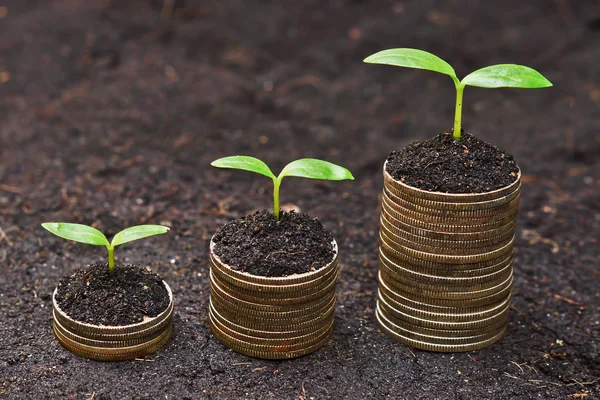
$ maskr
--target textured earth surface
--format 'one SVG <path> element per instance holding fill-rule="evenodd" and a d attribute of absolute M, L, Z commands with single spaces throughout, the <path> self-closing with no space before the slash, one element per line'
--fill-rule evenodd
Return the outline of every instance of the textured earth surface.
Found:
<path fill-rule="evenodd" d="M 598 398 L 600 394 L 600 120 L 597 115 L 600 105 L 600 3 L 591 0 L 487 1 L 217 1 L 132 1 L 14 0 L 0 6 L 0 397 L 11 399 L 200 399 L 207 398 L 326 399 L 533 399 Z M 451 128 L 455 93 L 450 78 L 428 72 L 362 64 L 361 59 L 380 49 L 402 46 L 424 48 L 451 62 L 460 76 L 491 63 L 525 63 L 543 72 L 556 86 L 545 91 L 466 89 L 463 128 L 514 155 L 522 170 L 524 183 L 517 237 L 512 311 L 506 337 L 487 349 L 464 354 L 436 354 L 409 349 L 381 333 L 375 321 L 378 224 L 383 162 L 391 151 Z M 261 177 L 209 168 L 215 157 L 249 153 L 265 160 L 277 170 L 296 157 L 321 157 L 348 167 L 357 179 L 353 182 L 287 181 L 282 185 L 282 202 L 319 218 L 339 243 L 341 269 L 334 336 L 322 350 L 298 360 L 273 362 L 248 358 L 229 351 L 212 337 L 208 324 L 208 242 L 218 226 L 250 212 L 271 207 L 270 181 Z M 61 278 L 83 264 L 103 261 L 104 249 L 67 242 L 43 231 L 40 222 L 61 220 L 92 224 L 111 235 L 126 226 L 147 222 L 171 225 L 172 231 L 164 237 L 125 245 L 116 251 L 119 260 L 151 267 L 171 284 L 176 300 L 174 337 L 163 349 L 140 361 L 103 364 L 76 357 L 60 347 L 51 332 L 51 293 Z"/>

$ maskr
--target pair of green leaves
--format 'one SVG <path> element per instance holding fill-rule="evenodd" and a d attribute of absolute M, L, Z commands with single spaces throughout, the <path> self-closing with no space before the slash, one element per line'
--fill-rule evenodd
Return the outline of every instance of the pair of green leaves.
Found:
<path fill-rule="evenodd" d="M 228 168 L 248 171 L 260 174 L 268 177 L 272 179 L 274 186 L 274 197 L 273 211 L 276 218 L 279 218 L 279 190 L 281 182 L 284 177 L 298 177 L 323 180 L 353 180 L 354 178 L 349 170 L 329 162 L 321 160 L 309 158 L 300 159 L 292 162 L 285 166 L 278 176 L 275 176 L 269 167 L 262 161 L 256 158 L 247 156 L 232 156 L 219 159 L 211 163 L 212 166 L 220 168 Z"/>
<path fill-rule="evenodd" d="M 114 248 L 119 245 L 144 238 L 169 232 L 169 228 L 161 225 L 141 225 L 128 228 L 121 231 L 114 236 L 110 243 L 106 236 L 100 231 L 95 228 L 86 225 L 70 223 L 56 222 L 48 222 L 41 224 L 45 229 L 62 238 L 91 245 L 104 246 L 108 249 L 109 267 L 110 272 L 114 269 Z"/>
<path fill-rule="evenodd" d="M 553 84 L 537 71 L 527 66 L 512 64 L 502 64 L 485 67 L 471 73 L 461 80 L 459 80 L 452 66 L 442 59 L 432 54 L 422 50 L 406 48 L 399 48 L 380 51 L 366 58 L 364 62 L 368 63 L 389 65 L 433 71 L 450 76 L 454 82 L 457 92 L 454 129 L 454 139 L 460 139 L 462 111 L 462 98 L 464 87 L 469 86 L 488 88 L 540 88 L 549 87 Z"/>

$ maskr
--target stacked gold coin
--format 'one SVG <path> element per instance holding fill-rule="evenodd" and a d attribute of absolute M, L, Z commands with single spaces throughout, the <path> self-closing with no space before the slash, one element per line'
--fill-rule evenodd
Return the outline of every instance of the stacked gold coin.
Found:
<path fill-rule="evenodd" d="M 474 194 L 451 194 L 421 190 L 393 179 L 384 169 L 384 183 L 380 235 L 379 266 L 379 290 L 376 316 L 383 331 L 405 344 L 425 350 L 445 352 L 468 351 L 485 347 L 500 339 L 505 332 L 508 316 L 513 274 L 512 262 L 515 226 L 521 185 L 519 173 L 515 182 L 506 187 L 490 192 Z"/>
<path fill-rule="evenodd" d="M 114 361 L 129 360 L 145 356 L 161 348 L 170 338 L 172 331 L 173 297 L 169 286 L 163 281 L 169 295 L 170 303 L 166 310 L 155 317 L 145 317 L 143 322 L 122 326 L 111 326 L 90 324 L 77 321 L 68 316 L 58 305 L 56 299 L 56 289 L 53 295 L 53 323 L 55 335 L 63 347 L 76 354 L 91 359 L 103 361 Z"/>
<path fill-rule="evenodd" d="M 332 333 L 333 328 L 336 284 L 339 273 L 337 258 L 337 249 L 334 242 L 336 255 L 332 262 L 320 269 L 306 273 L 282 277 L 262 277 L 234 270 L 222 262 L 214 252 L 214 245 L 211 239 L 210 260 L 210 272 L 211 292 L 209 314 L 211 327 L 215 335 L 223 344 L 240 353 L 253 357 L 269 359 L 284 359 L 297 357 L 311 353 L 326 344 Z"/>

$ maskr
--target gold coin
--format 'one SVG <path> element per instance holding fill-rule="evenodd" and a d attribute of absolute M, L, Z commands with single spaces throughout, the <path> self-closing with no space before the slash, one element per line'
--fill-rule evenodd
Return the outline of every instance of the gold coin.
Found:
<path fill-rule="evenodd" d="M 221 342 L 228 346 L 235 345 L 240 348 L 250 349 L 261 352 L 289 352 L 298 351 L 312 346 L 323 341 L 327 337 L 329 337 L 333 329 L 333 326 L 318 337 L 310 339 L 305 342 L 291 345 L 283 345 L 279 346 L 275 345 L 266 345 L 251 343 L 233 337 L 216 325 L 212 317 L 209 318 L 211 327 L 215 336 L 221 340 Z"/>
<path fill-rule="evenodd" d="M 510 301 L 509 297 L 502 302 L 493 306 L 486 310 L 480 311 L 462 312 L 458 313 L 454 312 L 447 312 L 441 313 L 437 312 L 425 311 L 416 308 L 410 307 L 396 301 L 391 297 L 386 295 L 385 292 L 379 291 L 379 298 L 396 310 L 398 310 L 408 315 L 432 321 L 445 322 L 465 322 L 490 317 L 509 307 Z"/>
<path fill-rule="evenodd" d="M 335 290 L 336 285 L 339 272 L 335 274 L 327 285 L 321 288 L 310 291 L 306 290 L 296 292 L 272 294 L 266 294 L 256 293 L 231 286 L 220 280 L 211 271 L 210 274 L 211 283 L 219 287 L 223 291 L 228 293 L 232 296 L 245 301 L 254 303 L 280 305 L 306 303 L 319 298 Z"/>
<path fill-rule="evenodd" d="M 508 278 L 504 281 L 495 286 L 478 290 L 466 291 L 456 291 L 454 287 L 445 287 L 441 286 L 435 289 L 431 289 L 420 286 L 407 285 L 403 282 L 394 279 L 384 270 L 380 268 L 380 275 L 391 288 L 395 292 L 408 297 L 414 295 L 418 297 L 427 299 L 432 305 L 437 299 L 446 300 L 460 300 L 467 301 L 471 304 L 475 305 L 477 300 L 483 298 L 487 298 L 504 290 L 512 285 L 513 277 L 512 271 Z"/>
<path fill-rule="evenodd" d="M 296 317 L 274 318 L 260 317 L 252 315 L 244 314 L 243 311 L 235 308 L 225 307 L 211 299 L 212 307 L 221 315 L 229 321 L 247 329 L 260 330 L 277 330 L 282 332 L 293 330 L 300 330 L 322 325 L 327 320 L 334 318 L 335 302 L 328 308 L 310 315 Z"/>
<path fill-rule="evenodd" d="M 489 268 L 504 263 L 512 261 L 513 252 L 512 250 L 495 258 L 483 261 L 471 263 L 455 263 L 453 264 L 424 260 L 398 252 L 393 252 L 386 247 L 380 244 L 379 251 L 384 254 L 390 259 L 399 264 L 405 264 L 409 265 L 416 270 L 420 267 L 420 268 L 428 270 L 435 270 L 437 274 L 450 271 L 453 272 L 476 273 L 477 270 Z"/>
<path fill-rule="evenodd" d="M 395 205 L 401 206 L 404 209 L 410 210 L 416 213 L 434 217 L 445 218 L 483 218 L 512 212 L 518 207 L 519 201 L 518 195 L 510 201 L 496 206 L 492 208 L 474 209 L 470 207 L 471 203 L 462 203 L 462 207 L 458 207 L 452 203 L 439 203 L 444 206 L 437 208 L 432 208 L 420 205 L 416 202 L 412 201 L 412 198 L 408 199 L 396 195 L 386 187 L 384 185 L 384 195 Z M 399 209 L 398 211 L 403 211 Z"/>
<path fill-rule="evenodd" d="M 472 241 L 492 239 L 510 232 L 514 232 L 516 221 L 510 220 L 500 227 L 488 230 L 484 230 L 479 232 L 470 232 L 464 233 L 448 231 L 444 226 L 440 227 L 436 225 L 434 230 L 426 229 L 406 223 L 400 220 L 395 218 L 383 209 L 381 214 L 381 218 L 385 219 L 389 226 L 393 227 L 397 230 L 409 233 L 415 236 L 427 238 L 435 240 L 446 241 Z"/>
<path fill-rule="evenodd" d="M 388 313 L 378 304 L 376 308 L 377 313 L 384 316 L 394 325 L 400 327 L 400 326 L 409 331 L 429 336 L 444 337 L 467 337 L 480 335 L 503 329 L 507 324 L 509 318 L 501 319 L 489 325 L 482 327 L 466 329 L 456 329 L 452 328 L 448 329 L 435 328 L 431 328 L 413 324 L 405 320 L 399 319 Z"/>
<path fill-rule="evenodd" d="M 440 335 L 427 335 L 410 330 L 409 324 L 405 325 L 396 325 L 385 316 L 385 314 L 376 311 L 380 320 L 385 324 L 388 329 L 398 334 L 408 338 L 434 344 L 441 344 L 452 345 L 477 343 L 494 337 L 504 330 L 504 326 L 496 329 L 489 332 L 477 334 L 470 336 L 463 336 L 459 337 L 451 336 L 445 336 L 444 331 L 440 331 Z"/>
<path fill-rule="evenodd" d="M 390 278 L 383 272 L 379 270 L 379 281 L 380 285 L 393 294 L 404 297 L 417 302 L 428 304 L 432 306 L 463 307 L 473 308 L 474 307 L 485 306 L 501 300 L 510 294 L 512 287 L 512 277 L 508 282 L 501 285 L 495 291 L 490 294 L 471 298 L 440 298 L 432 297 L 431 294 L 437 294 L 429 292 L 424 294 L 420 293 L 415 293 L 395 287 L 394 284 L 401 285 L 395 281 L 390 282 Z"/>
<path fill-rule="evenodd" d="M 480 242 L 450 242 L 432 241 L 425 238 L 418 241 L 412 241 L 405 238 L 406 234 L 401 236 L 394 233 L 386 223 L 382 221 L 380 228 L 380 236 L 384 236 L 387 243 L 393 247 L 399 245 L 419 251 L 447 255 L 475 255 L 485 253 L 496 250 L 503 247 L 514 239 L 514 233 L 509 232 L 510 235 L 492 244 L 484 244 Z"/>
<path fill-rule="evenodd" d="M 474 220 L 460 221 L 456 220 L 436 221 L 432 221 L 423 219 L 414 213 L 409 213 L 406 215 L 397 211 L 390 206 L 385 196 L 382 196 L 382 212 L 386 213 L 394 218 L 412 226 L 432 231 L 454 233 L 477 233 L 486 232 L 490 230 L 500 228 L 511 222 L 515 222 L 517 212 L 498 218 L 486 221 Z"/>
<path fill-rule="evenodd" d="M 241 332 L 237 330 L 231 329 L 225 324 L 223 324 L 215 315 L 213 311 L 210 315 L 211 321 L 216 326 L 222 331 L 226 333 L 230 336 L 246 343 L 270 346 L 298 346 L 303 345 L 323 336 L 328 331 L 333 327 L 333 319 L 326 324 L 315 329 L 311 332 L 300 336 L 290 337 L 272 337 L 266 338 L 253 335 L 256 331 L 246 330 L 247 333 Z"/>
<path fill-rule="evenodd" d="M 82 344 L 70 339 L 54 328 L 54 333 L 60 344 L 68 350 L 75 354 L 91 359 L 103 361 L 114 361 L 129 360 L 142 357 L 155 351 L 162 347 L 169 339 L 172 333 L 172 325 L 168 325 L 161 335 L 144 344 L 133 346 L 118 348 L 109 348 L 90 346 Z"/>
<path fill-rule="evenodd" d="M 417 197 L 403 190 L 400 190 L 393 185 L 389 184 L 384 184 L 384 188 L 395 196 L 401 198 L 405 201 L 413 203 L 425 208 L 441 210 L 454 210 L 458 211 L 467 210 L 481 210 L 495 208 L 509 203 L 520 195 L 521 185 L 520 181 L 513 191 L 503 196 L 490 200 L 484 201 L 452 202 L 447 200 L 439 201 L 430 200 Z"/>
<path fill-rule="evenodd" d="M 408 243 L 415 243 L 429 247 L 461 249 L 488 248 L 491 246 L 498 246 L 498 244 L 511 238 L 514 234 L 514 229 L 506 231 L 502 234 L 484 239 L 470 239 L 466 240 L 444 239 L 432 239 L 428 237 L 413 234 L 405 230 L 404 225 L 398 226 L 388 221 L 382 213 L 380 220 L 381 227 L 385 228 L 391 238 L 400 237 L 401 241 L 405 241 Z"/>
<path fill-rule="evenodd" d="M 173 309 L 173 297 L 170 287 L 163 281 L 169 296 L 170 302 L 166 310 L 165 310 L 155 317 L 145 317 L 142 322 L 123 326 L 96 325 L 83 322 L 77 321 L 68 316 L 64 311 L 60 309 L 56 300 L 57 288 L 53 293 L 53 318 L 63 327 L 67 330 L 79 336 L 91 339 L 102 340 L 112 340 L 116 341 L 125 340 L 131 340 L 150 335 L 155 332 L 162 330 L 168 324 L 172 317 Z"/>
<path fill-rule="evenodd" d="M 215 335 L 220 342 L 227 347 L 241 354 L 255 358 L 268 359 L 290 359 L 299 357 L 310 354 L 323 347 L 330 340 L 333 330 L 331 330 L 326 337 L 323 338 L 320 342 L 298 350 L 287 350 L 285 347 L 281 348 L 274 348 L 263 350 L 259 350 L 242 345 L 238 342 L 234 342 L 225 337 Z"/>
<path fill-rule="evenodd" d="M 227 300 L 217 292 L 211 291 L 211 301 L 220 309 L 228 310 L 228 312 L 241 315 L 242 318 L 250 318 L 262 320 L 264 319 L 271 320 L 279 320 L 283 319 L 290 320 L 294 320 L 300 322 L 311 319 L 328 311 L 332 308 L 336 300 L 334 293 L 323 298 L 323 302 L 312 308 L 303 310 L 298 310 L 282 311 L 278 310 L 268 311 L 262 311 L 245 308 L 237 302 Z"/>
<path fill-rule="evenodd" d="M 306 302 L 295 304 L 285 304 L 281 305 L 275 304 L 267 304 L 248 302 L 233 296 L 225 291 L 216 284 L 211 286 L 211 296 L 217 295 L 227 303 L 231 303 L 241 308 L 262 312 L 277 313 L 284 312 L 290 315 L 295 314 L 302 315 L 322 308 L 331 301 L 332 297 L 335 297 L 335 291 L 333 290 L 319 298 Z"/>
<path fill-rule="evenodd" d="M 507 263 L 502 269 L 485 275 L 465 277 L 449 276 L 442 276 L 435 274 L 426 274 L 408 269 L 401 265 L 394 263 L 381 252 L 379 259 L 381 269 L 382 267 L 389 276 L 407 285 L 419 286 L 433 290 L 439 287 L 451 288 L 456 287 L 457 291 L 476 290 L 495 286 L 505 280 L 512 271 L 512 263 Z"/>
<path fill-rule="evenodd" d="M 442 268 L 432 269 L 403 260 L 396 258 L 392 256 L 381 248 L 380 249 L 379 254 L 395 266 L 397 265 L 410 271 L 420 274 L 451 278 L 465 278 L 483 276 L 497 272 L 504 269 L 508 265 L 512 264 L 512 254 L 509 254 L 508 257 L 504 256 L 498 263 L 485 267 L 474 269 L 467 269 L 457 268 L 450 264 L 442 264 Z M 459 266 L 463 267 L 464 265 Z"/>
<path fill-rule="evenodd" d="M 428 328 L 456 330 L 461 329 L 472 329 L 481 328 L 502 321 L 507 320 L 509 310 L 509 306 L 507 306 L 498 313 L 492 316 L 470 321 L 442 321 L 444 322 L 430 320 L 413 316 L 402 312 L 402 311 L 394 309 L 393 307 L 386 303 L 385 299 L 379 298 L 378 302 L 382 310 L 383 310 L 388 314 L 400 320 L 408 322 L 412 324 Z"/>
<path fill-rule="evenodd" d="M 313 280 L 297 284 L 287 285 L 267 285 L 254 283 L 241 280 L 229 274 L 228 267 L 219 266 L 219 263 L 215 263 L 211 256 L 211 270 L 220 280 L 229 285 L 237 287 L 250 293 L 256 293 L 275 294 L 305 291 L 309 292 L 315 290 L 327 284 L 337 272 L 337 261 L 323 274 Z"/>
<path fill-rule="evenodd" d="M 377 318 L 382 331 L 400 342 L 409 346 L 428 351 L 441 352 L 462 352 L 475 350 L 485 348 L 499 340 L 505 334 L 505 328 L 500 333 L 493 337 L 479 342 L 464 344 L 439 344 L 427 342 L 410 338 L 393 331 L 392 329 L 388 328 L 382 320 L 380 315 L 376 313 Z"/>
<path fill-rule="evenodd" d="M 384 190 L 382 196 L 382 202 L 385 201 L 387 207 L 392 209 L 398 213 L 414 219 L 425 221 L 435 224 L 458 224 L 471 223 L 477 225 L 488 224 L 498 220 L 510 218 L 516 215 L 518 211 L 518 202 L 512 203 L 509 208 L 504 208 L 495 213 L 489 212 L 492 210 L 487 210 L 464 212 L 437 211 L 433 210 L 428 212 L 422 209 L 416 210 L 404 203 L 397 202 L 397 199 L 391 198 L 389 193 Z"/>
<path fill-rule="evenodd" d="M 397 254 L 402 254 L 410 256 L 410 257 L 438 263 L 455 264 L 464 264 L 477 263 L 485 261 L 493 260 L 506 254 L 513 251 L 514 244 L 514 236 L 510 242 L 503 247 L 496 250 L 475 255 L 468 255 L 464 256 L 458 255 L 444 255 L 420 251 L 416 250 L 397 244 L 390 245 L 389 241 L 380 234 L 381 243 L 381 247 L 390 252 L 393 256 L 397 256 Z"/>
<path fill-rule="evenodd" d="M 385 170 L 386 166 L 385 163 L 383 172 L 384 178 L 384 185 L 394 187 L 411 195 L 418 198 L 434 201 L 461 203 L 467 203 L 488 201 L 503 197 L 512 192 L 520 185 L 521 177 L 521 172 L 519 171 L 514 182 L 502 188 L 492 191 L 481 193 L 470 193 L 462 194 L 435 192 L 415 188 L 392 178 L 392 176 Z"/>
<path fill-rule="evenodd" d="M 464 300 L 457 301 L 453 304 L 449 305 L 438 305 L 429 303 L 430 299 L 424 298 L 420 299 L 420 301 L 409 298 L 393 291 L 385 281 L 379 279 L 379 290 L 392 299 L 397 302 L 410 307 L 424 311 L 439 313 L 458 313 L 456 314 L 484 311 L 501 303 L 510 297 L 510 290 L 503 294 L 503 296 L 498 299 L 492 298 L 486 303 L 472 306 L 469 300 Z"/>
<path fill-rule="evenodd" d="M 328 320 L 323 320 L 323 324 L 320 326 L 318 325 L 307 327 L 303 329 L 295 329 L 295 327 L 289 330 L 274 330 L 256 329 L 248 328 L 238 324 L 233 323 L 223 316 L 219 314 L 212 304 L 209 307 L 209 312 L 211 312 L 214 319 L 231 330 L 255 337 L 269 339 L 288 339 L 302 336 L 313 333 L 321 329 L 329 324 Z M 333 321 L 332 317 L 329 321 Z"/>
<path fill-rule="evenodd" d="M 78 343 L 95 347 L 112 348 L 116 348 L 129 347 L 144 344 L 161 335 L 169 324 L 172 324 L 172 319 L 166 320 L 166 324 L 159 330 L 151 330 L 145 333 L 141 332 L 138 336 L 126 338 L 113 337 L 115 336 L 102 339 L 93 339 L 78 335 L 77 333 L 69 331 L 68 329 L 61 325 L 59 321 L 55 317 L 54 322 L 54 329 L 60 332 L 61 334 L 69 339 Z"/>
<path fill-rule="evenodd" d="M 237 278 L 248 282 L 267 285 L 289 285 L 298 284 L 314 280 L 319 276 L 328 272 L 328 270 L 337 265 L 338 251 L 337 243 L 333 239 L 333 250 L 335 254 L 333 260 L 327 265 L 317 270 L 301 274 L 296 274 L 284 277 L 265 277 L 234 270 L 221 261 L 219 257 L 214 252 L 214 248 L 215 244 L 213 240 L 214 236 L 210 241 L 210 255 L 214 260 L 214 262 L 219 264 L 224 267 L 229 268 L 230 275 Z"/>

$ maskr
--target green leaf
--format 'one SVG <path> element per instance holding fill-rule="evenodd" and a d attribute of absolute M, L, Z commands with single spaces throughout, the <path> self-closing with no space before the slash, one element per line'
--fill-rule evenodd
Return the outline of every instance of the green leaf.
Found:
<path fill-rule="evenodd" d="M 289 163 L 281 172 L 278 179 L 288 176 L 325 180 L 355 180 L 349 170 L 326 161 L 308 158 L 303 158 Z"/>
<path fill-rule="evenodd" d="M 110 246 L 108 240 L 104 234 L 98 230 L 92 227 L 86 225 L 60 222 L 49 222 L 41 224 L 45 229 L 62 238 L 92 245 L 105 246 Z"/>
<path fill-rule="evenodd" d="M 147 237 L 167 233 L 170 229 L 164 226 L 158 225 L 139 225 L 141 226 L 136 226 L 125 229 L 115 235 L 111 243 L 113 247 L 129 242 L 133 241 Z"/>
<path fill-rule="evenodd" d="M 231 156 L 229 157 L 225 157 L 212 162 L 211 165 L 215 167 L 222 168 L 227 168 L 243 170 L 254 172 L 271 178 L 276 179 L 275 175 L 272 172 L 268 166 L 262 161 L 256 158 L 247 156 Z"/>
<path fill-rule="evenodd" d="M 465 77 L 462 81 L 463 84 L 471 86 L 486 88 L 501 88 L 505 87 L 512 88 L 541 88 L 554 86 L 545 77 L 535 70 L 526 66 L 511 64 L 500 64 L 482 68 L 473 72 Z"/>
<path fill-rule="evenodd" d="M 397 49 L 390 49 L 381 51 L 370 56 L 363 60 L 365 63 L 380 64 L 428 70 L 448 75 L 457 83 L 458 79 L 452 66 L 442 59 L 432 54 L 422 50 L 406 48 L 399 48 Z"/>

